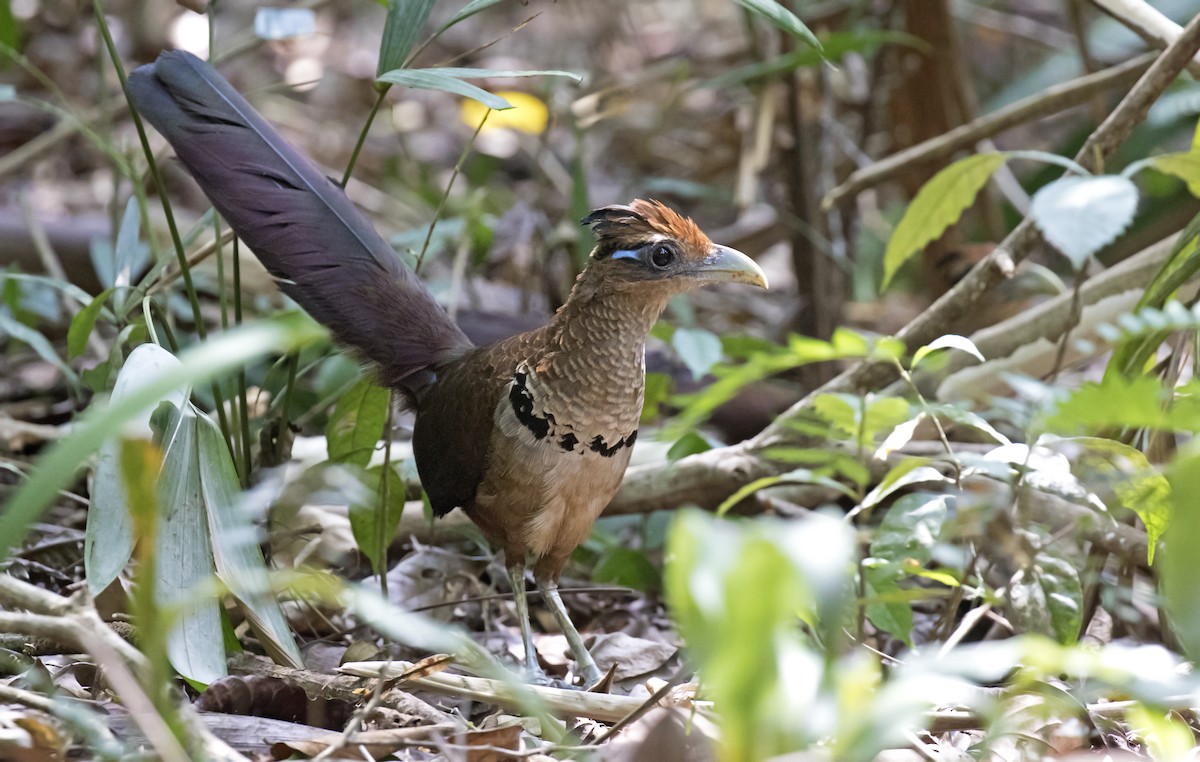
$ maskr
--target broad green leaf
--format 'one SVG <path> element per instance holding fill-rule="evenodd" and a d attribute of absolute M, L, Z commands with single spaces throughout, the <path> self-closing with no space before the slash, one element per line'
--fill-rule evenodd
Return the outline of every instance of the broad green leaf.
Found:
<path fill-rule="evenodd" d="M 739 5 L 760 16 L 797 39 L 805 42 L 819 52 L 823 52 L 821 43 L 807 26 L 792 12 L 775 0 L 735 0 Z"/>
<path fill-rule="evenodd" d="M 1200 585 L 1196 584 L 1196 552 L 1200 545 L 1200 451 L 1193 447 L 1177 457 L 1168 470 L 1167 474 L 1171 489 L 1171 519 L 1163 537 L 1163 549 L 1159 564 L 1159 583 L 1172 629 L 1185 654 L 1194 660 L 1200 657 Z"/>
<path fill-rule="evenodd" d="M 1043 547 L 1031 566 L 1018 571 L 1010 584 L 1008 601 L 1015 619 L 1021 628 L 1055 638 L 1059 643 L 1070 645 L 1078 639 L 1082 622 L 1082 589 L 1076 565 L 1064 558 L 1055 555 L 1052 547 Z"/>
<path fill-rule="evenodd" d="M 437 0 L 390 0 L 380 46 L 380 55 L 377 67 L 377 76 L 402 68 L 414 48 L 421 29 Z"/>
<path fill-rule="evenodd" d="M 1185 760 L 1195 754 L 1195 738 L 1189 725 L 1174 712 L 1165 712 L 1160 709 L 1154 709 L 1140 702 L 1135 702 L 1126 714 L 1129 729 L 1135 729 L 1136 737 L 1141 741 L 1148 759 L 1159 760 Z"/>
<path fill-rule="evenodd" d="M 966 157 L 941 170 L 921 188 L 901 219 L 888 243 L 884 256 L 884 273 L 882 286 L 886 288 L 900 267 L 925 246 L 940 237 L 945 230 L 959 219 L 963 211 L 970 206 L 988 180 L 1007 160 L 1004 153 L 986 153 Z"/>
<path fill-rule="evenodd" d="M 969 339 L 960 335 L 948 334 L 940 337 L 929 344 L 918 348 L 914 353 L 911 368 L 915 370 L 921 360 L 933 352 L 942 349 L 956 349 L 971 355 L 985 363 L 985 359 L 974 343 Z"/>
<path fill-rule="evenodd" d="M 364 467 L 370 462 L 376 444 L 384 433 L 390 399 L 389 391 L 375 384 L 369 378 L 362 378 L 339 398 L 329 419 L 326 428 L 329 457 L 332 461 L 348 463 Z"/>
<path fill-rule="evenodd" d="M 913 612 L 910 603 L 904 600 L 903 592 L 890 568 L 891 563 L 880 567 L 863 567 L 865 595 L 865 615 L 874 627 L 890 634 L 911 647 L 912 643 Z"/>
<path fill-rule="evenodd" d="M 860 448 L 868 448 L 872 446 L 878 433 L 895 427 L 909 419 L 911 406 L 908 401 L 898 397 L 869 394 L 864 397 L 846 394 L 823 394 L 813 400 L 813 410 L 849 438 L 853 439 Z"/>
<path fill-rule="evenodd" d="M 657 566 L 648 559 L 645 551 L 616 545 L 605 550 L 593 569 L 592 578 L 596 583 L 618 585 L 645 592 L 651 592 L 661 588 L 661 576 Z"/>
<path fill-rule="evenodd" d="M 1132 222 L 1137 208 L 1138 190 L 1132 180 L 1121 176 L 1107 175 L 1091 177 L 1065 177 L 1048 184 L 1037 191 L 1031 201 L 1030 216 L 1049 242 L 1061 251 L 1071 262 L 1076 270 L 1082 268 L 1086 261 L 1117 238 Z"/>
<path fill-rule="evenodd" d="M 1190 151 L 1184 152 L 1167 154 L 1153 157 L 1149 160 L 1150 165 L 1162 172 L 1173 176 L 1183 181 L 1187 186 L 1189 191 L 1193 196 L 1200 197 L 1200 152 Z"/>
<path fill-rule="evenodd" d="M 109 405 L 92 405 L 78 420 L 70 435 L 49 447 L 37 461 L 37 467 L 12 495 L 0 516 L 0 559 L 23 540 L 31 524 L 70 482 L 92 453 L 96 452 L 104 442 L 117 434 L 126 422 L 154 408 L 159 400 L 172 391 L 190 384 L 200 384 L 271 351 L 282 351 L 303 346 L 326 336 L 326 332 L 309 319 L 291 314 L 230 330 L 188 350 L 180 357 L 180 366 L 164 369 L 145 378 L 140 385 L 140 394 L 112 400 Z"/>
<path fill-rule="evenodd" d="M 684 457 L 710 450 L 714 447 L 703 435 L 695 431 L 689 431 L 672 444 L 667 453 L 668 462 L 674 462 Z"/>
<path fill-rule="evenodd" d="M 73 317 L 68 330 L 68 358 L 74 359 L 82 355 L 103 307 L 114 289 L 110 288 L 99 294 L 91 300 L 85 308 L 80 311 Z"/>
<path fill-rule="evenodd" d="M 465 78 L 499 77 L 563 76 L 580 81 L 580 76 L 569 72 L 554 70 L 537 70 L 519 71 L 455 68 L 427 68 L 425 69 L 398 69 L 388 70 L 378 76 L 377 81 L 421 89 L 429 89 L 443 91 L 473 99 L 494 110 L 503 110 L 511 108 L 512 104 L 503 98 L 464 81 Z"/>
<path fill-rule="evenodd" d="M 910 458 L 893 467 L 880 483 L 865 496 L 857 510 L 862 511 L 869 510 L 882 502 L 899 490 L 916 484 L 937 483 L 946 483 L 951 480 L 932 466 L 924 465 L 924 459 Z"/>
<path fill-rule="evenodd" d="M 182 413 L 172 410 L 172 423 L 166 434 L 162 469 L 158 478 L 159 510 L 156 575 L 156 605 L 174 607 L 179 612 L 167 635 L 167 651 L 171 664 L 179 674 L 191 681 L 208 684 L 226 674 L 224 641 L 219 600 L 211 594 L 201 594 L 198 589 L 213 578 L 215 570 L 206 508 L 201 483 L 198 419 L 193 408 L 188 404 Z"/>
<path fill-rule="evenodd" d="M 1157 544 L 1167 526 L 1170 515 L 1171 491 L 1169 482 L 1149 461 L 1142 451 L 1118 441 L 1096 437 L 1076 437 L 1062 440 L 1064 444 L 1074 444 L 1083 448 L 1083 452 L 1073 459 L 1076 468 L 1082 467 L 1104 473 L 1111 485 L 1114 495 L 1121 506 L 1136 513 L 1146 527 L 1148 550 L 1147 564 L 1153 564 Z"/>
<path fill-rule="evenodd" d="M 96 596 L 113 581 L 126 565 L 132 553 L 134 540 L 129 504 L 120 466 L 120 440 L 111 437 L 101 446 L 94 473 L 85 532 L 84 567 L 89 591 Z M 174 410 L 182 409 L 188 394 L 184 389 L 165 390 L 152 399 L 146 391 L 147 385 L 156 378 L 168 373 L 180 373 L 181 362 L 167 351 L 153 344 L 143 344 L 133 350 L 119 373 L 108 406 L 127 405 L 132 401 L 142 401 L 146 405 L 124 420 L 124 437 L 149 441 L 152 436 L 150 421 L 155 406 L 166 401 Z"/>
<path fill-rule="evenodd" d="M 917 493 L 902 497 L 887 510 L 870 546 L 871 563 L 863 566 L 864 581 L 867 585 L 867 615 L 874 625 L 911 645 L 912 611 L 906 602 L 894 600 L 892 594 L 900 591 L 899 581 L 907 575 L 906 566 L 910 564 L 922 566 L 930 560 L 933 547 L 941 537 L 948 513 L 948 497 Z M 916 468 L 907 473 L 916 473 Z"/>
<path fill-rule="evenodd" d="M 702 379 L 715 364 L 722 359 L 722 344 L 718 336 L 707 330 L 698 328 L 678 328 L 672 336 L 672 345 L 679 357 L 688 368 L 694 380 Z"/>
<path fill-rule="evenodd" d="M 387 550 L 395 536 L 405 506 L 406 486 L 403 479 L 398 475 L 394 464 L 386 469 L 383 465 L 368 470 L 365 475 L 371 489 L 367 491 L 370 497 L 369 501 L 353 500 L 349 508 L 349 521 L 358 548 L 370 562 L 374 573 L 379 577 L 387 573 Z M 384 482 L 387 478 L 386 491 L 386 500 L 384 500 Z"/>
<path fill-rule="evenodd" d="M 279 603 L 268 582 L 267 568 L 254 524 L 243 507 L 238 478 L 228 446 L 217 425 L 208 416 L 197 414 L 198 459 L 197 464 L 208 530 L 217 574 L 233 595 L 252 630 L 268 655 L 280 665 L 302 669 L 304 662 Z"/>
<path fill-rule="evenodd" d="M 929 410 L 940 419 L 947 420 L 959 426 L 971 428 L 983 434 L 996 443 L 1004 445 L 1011 444 L 1010 440 L 990 424 L 987 420 L 973 412 L 956 406 L 948 405 L 931 405 Z"/>

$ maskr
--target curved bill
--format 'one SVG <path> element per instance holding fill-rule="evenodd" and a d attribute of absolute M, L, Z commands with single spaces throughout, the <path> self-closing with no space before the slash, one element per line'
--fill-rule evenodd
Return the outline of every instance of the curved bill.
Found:
<path fill-rule="evenodd" d="M 764 288 L 768 287 L 767 277 L 759 265 L 745 254 L 729 247 L 717 245 L 695 270 L 696 277 L 707 282 L 735 282 L 751 284 Z"/>

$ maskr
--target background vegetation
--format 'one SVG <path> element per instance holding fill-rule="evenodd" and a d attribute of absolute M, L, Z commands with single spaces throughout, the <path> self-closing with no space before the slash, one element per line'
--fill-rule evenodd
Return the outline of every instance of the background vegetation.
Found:
<path fill-rule="evenodd" d="M 1185 758 L 1196 744 L 1194 657 L 1200 647 L 1200 597 L 1189 555 L 1200 542 L 1195 273 L 1200 264 L 1200 89 L 1200 22 L 1194 2 L 894 0 L 666 0 L 626 4 L 405 0 L 262 7 L 236 0 L 183 7 L 123 0 L 0 0 L 0 664 L 0 758 L 311 758 L 881 759 L 1118 757 Z M 673 302 L 650 347 L 645 421 L 625 484 L 570 567 L 568 603 L 611 680 L 602 693 L 529 688 L 512 671 L 521 644 L 502 567 L 463 515 L 431 523 L 410 458 L 411 419 L 242 253 L 156 135 L 135 121 L 122 94 L 125 73 L 171 46 L 205 55 L 364 209 L 472 336 L 485 341 L 536 326 L 562 302 L 591 245 L 577 221 L 593 206 L 655 196 L 692 215 L 715 240 L 754 255 L 772 278 L 769 294 L 720 289 Z M 560 678 L 570 674 L 563 641 L 547 620 L 536 638 L 542 664 Z"/>

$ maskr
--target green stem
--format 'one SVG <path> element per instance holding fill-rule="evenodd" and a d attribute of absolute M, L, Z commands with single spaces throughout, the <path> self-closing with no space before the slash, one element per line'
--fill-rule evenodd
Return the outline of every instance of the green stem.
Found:
<path fill-rule="evenodd" d="M 431 221 L 414 269 L 415 274 L 419 274 L 422 265 L 432 238 L 433 232 L 456 179 L 460 173 L 466 159 L 469 155 L 474 143 L 493 109 L 488 109 L 468 142 L 464 147 L 454 168 L 450 179 L 439 202 Z"/>
<path fill-rule="evenodd" d="M 345 188 L 350 178 L 373 122 L 380 109 L 391 86 L 389 83 L 379 88 L 377 98 L 359 135 L 340 183 L 341 187 Z"/>

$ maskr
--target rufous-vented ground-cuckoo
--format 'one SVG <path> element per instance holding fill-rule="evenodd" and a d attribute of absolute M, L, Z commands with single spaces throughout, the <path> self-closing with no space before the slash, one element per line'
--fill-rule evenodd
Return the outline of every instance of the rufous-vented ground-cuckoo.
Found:
<path fill-rule="evenodd" d="M 526 559 L 532 556 L 537 587 L 567 637 L 585 682 L 595 682 L 601 675 L 571 622 L 557 590 L 557 580 L 569 555 L 586 539 L 595 520 L 619 487 L 636 438 L 643 401 L 645 339 L 671 296 L 712 282 L 735 281 L 766 287 L 764 272 L 746 255 L 711 242 L 694 223 L 657 202 L 642 200 L 597 209 L 582 221 L 596 233 L 597 243 L 569 298 L 546 326 L 484 347 L 474 346 L 342 191 L 285 140 L 212 67 L 186 52 L 169 52 L 130 75 L 129 88 L 136 108 L 162 133 L 220 213 L 280 283 L 280 287 L 335 335 L 377 366 L 381 382 L 397 390 L 416 414 L 413 448 L 420 479 L 439 517 L 460 506 L 494 544 L 503 549 L 511 577 L 530 674 L 540 675 L 530 633 L 524 578 Z"/>

